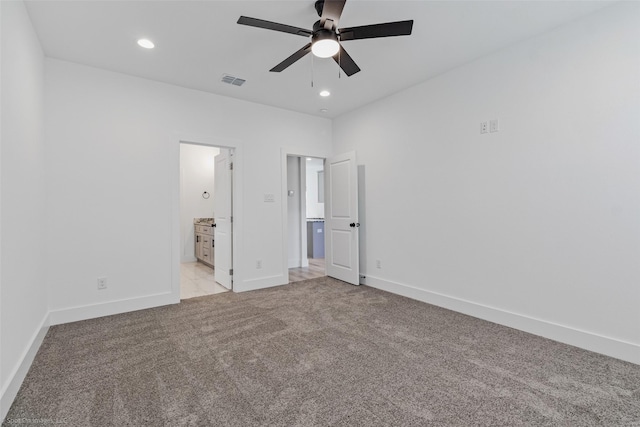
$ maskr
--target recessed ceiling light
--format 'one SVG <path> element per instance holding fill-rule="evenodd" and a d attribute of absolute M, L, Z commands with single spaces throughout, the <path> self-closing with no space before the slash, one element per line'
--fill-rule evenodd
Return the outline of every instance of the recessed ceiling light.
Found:
<path fill-rule="evenodd" d="M 155 47 L 154 43 L 147 39 L 139 39 L 137 42 L 139 46 L 140 46 L 147 49 L 151 49 Z"/>
<path fill-rule="evenodd" d="M 330 92 L 326 90 L 324 90 L 320 92 L 319 95 L 323 97 L 327 97 L 330 96 Z"/>
<path fill-rule="evenodd" d="M 307 161 L 311 161 L 313 159 L 308 157 L 306 159 Z"/>

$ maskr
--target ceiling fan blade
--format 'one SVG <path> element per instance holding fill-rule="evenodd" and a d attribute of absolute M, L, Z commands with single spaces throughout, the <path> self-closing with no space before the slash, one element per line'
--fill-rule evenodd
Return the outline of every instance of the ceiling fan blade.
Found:
<path fill-rule="evenodd" d="M 280 72 L 282 71 L 306 55 L 311 52 L 311 43 L 309 43 L 286 59 L 274 67 L 269 71 L 274 72 Z"/>
<path fill-rule="evenodd" d="M 241 16 L 236 23 L 240 24 L 260 28 L 282 32 L 308 37 L 312 35 L 312 32 L 309 30 L 293 26 L 273 22 L 244 16 Z"/>
<path fill-rule="evenodd" d="M 326 20 L 331 20 L 332 24 L 330 28 L 327 28 L 331 30 L 337 28 L 338 23 L 342 13 L 346 0 L 324 0 L 324 4 L 320 21 L 321 25 L 326 28 L 325 26 Z"/>
<path fill-rule="evenodd" d="M 413 20 L 409 20 L 405 21 L 402 21 L 377 24 L 346 28 L 339 29 L 339 36 L 341 41 L 375 38 L 397 36 L 410 35 L 412 31 Z"/>
<path fill-rule="evenodd" d="M 360 71 L 360 69 L 358 66 L 342 46 L 340 46 L 340 50 L 337 54 L 332 57 L 340 66 L 347 76 L 350 76 Z"/>

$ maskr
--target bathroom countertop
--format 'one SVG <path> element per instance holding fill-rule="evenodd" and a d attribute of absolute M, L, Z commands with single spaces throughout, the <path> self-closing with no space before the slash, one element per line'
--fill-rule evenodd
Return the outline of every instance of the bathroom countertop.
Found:
<path fill-rule="evenodd" d="M 194 218 L 194 219 L 193 223 L 196 225 L 211 225 L 215 223 L 215 219 L 213 218 Z"/>

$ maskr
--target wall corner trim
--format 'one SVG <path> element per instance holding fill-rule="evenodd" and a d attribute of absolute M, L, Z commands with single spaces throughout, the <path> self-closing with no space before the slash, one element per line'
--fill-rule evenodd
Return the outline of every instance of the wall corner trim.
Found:
<path fill-rule="evenodd" d="M 448 309 L 454 311 L 492 322 L 577 347 L 640 365 L 640 345 L 551 322 L 496 308 L 403 284 L 367 275 L 366 279 L 361 280 L 362 284 L 392 293 Z"/>
<path fill-rule="evenodd" d="M 20 363 L 14 368 L 2 389 L 0 397 L 0 423 L 3 423 L 8 412 L 27 374 L 44 339 L 49 329 L 49 313 L 46 313 L 39 325 L 36 331 L 32 337 L 29 345 L 25 350 L 22 355 Z"/>

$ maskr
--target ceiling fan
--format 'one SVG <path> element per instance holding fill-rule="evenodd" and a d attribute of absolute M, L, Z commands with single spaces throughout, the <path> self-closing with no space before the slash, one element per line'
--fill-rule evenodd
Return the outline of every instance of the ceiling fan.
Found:
<path fill-rule="evenodd" d="M 237 22 L 239 24 L 288 33 L 305 37 L 311 37 L 311 42 L 300 49 L 270 70 L 272 72 L 280 72 L 311 52 L 316 56 L 323 58 L 332 57 L 349 77 L 361 70 L 341 45 L 345 41 L 384 37 L 410 35 L 412 31 L 413 20 L 393 22 L 346 28 L 337 28 L 346 0 L 317 0 L 315 4 L 315 8 L 320 18 L 313 26 L 312 30 L 297 27 L 249 17 L 241 16 Z"/>

